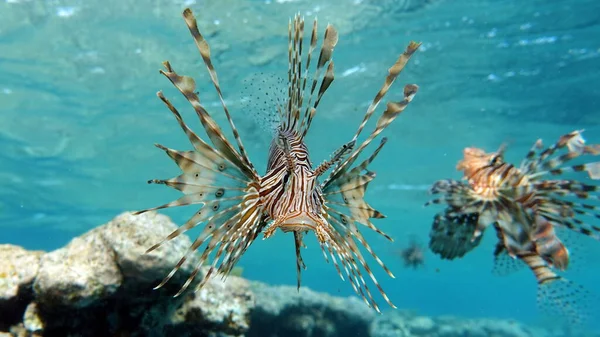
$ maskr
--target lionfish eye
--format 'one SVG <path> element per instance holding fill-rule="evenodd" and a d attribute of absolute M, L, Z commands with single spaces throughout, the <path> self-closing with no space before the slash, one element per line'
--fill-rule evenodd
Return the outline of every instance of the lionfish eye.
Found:
<path fill-rule="evenodd" d="M 495 157 L 494 155 L 490 161 L 491 166 L 492 165 L 496 165 L 500 163 L 501 161 L 501 156 L 499 155 L 495 155 Z"/>
<path fill-rule="evenodd" d="M 290 172 L 288 171 L 287 170 L 284 174 L 283 180 L 283 184 L 286 185 L 288 181 L 290 176 Z"/>
<path fill-rule="evenodd" d="M 280 148 L 284 148 L 284 143 L 281 136 L 278 136 L 275 141 L 278 147 Z"/>

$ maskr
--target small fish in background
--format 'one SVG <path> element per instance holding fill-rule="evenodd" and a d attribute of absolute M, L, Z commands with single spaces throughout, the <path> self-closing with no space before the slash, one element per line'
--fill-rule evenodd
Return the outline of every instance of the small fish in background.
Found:
<path fill-rule="evenodd" d="M 410 267 L 414 269 L 417 269 L 424 266 L 425 258 L 424 250 L 421 244 L 418 243 L 416 239 L 412 239 L 407 247 L 400 249 L 398 252 L 404 263 L 404 267 Z"/>
<path fill-rule="evenodd" d="M 429 201 L 425 205 L 442 204 L 446 206 L 442 212 L 436 214 L 430 234 L 429 248 L 442 258 L 451 260 L 462 257 L 480 244 L 482 235 L 489 226 L 494 227 L 498 240 L 494 253 L 494 274 L 505 275 L 517 270 L 524 264 L 530 268 L 538 282 L 538 304 L 543 311 L 564 316 L 571 324 L 579 325 L 589 317 L 600 315 L 598 298 L 582 286 L 557 274 L 567 269 L 570 261 L 570 252 L 559 236 L 557 230 L 567 229 L 596 239 L 600 238 L 600 226 L 588 224 L 586 220 L 596 220 L 600 217 L 598 206 L 600 186 L 594 181 L 600 179 L 600 162 L 590 162 L 567 166 L 567 162 L 588 155 L 600 155 L 600 145 L 586 145 L 580 131 L 574 131 L 560 137 L 559 141 L 547 148 L 543 148 L 542 141 L 538 140 L 518 167 L 504 161 L 505 146 L 490 154 L 479 148 L 466 148 L 456 170 L 464 172 L 463 181 L 449 180 L 438 180 L 431 188 L 432 194 L 442 194 L 440 198 Z M 567 178 L 564 174 L 586 173 L 593 184 Z"/>
<path fill-rule="evenodd" d="M 203 229 L 186 254 L 156 288 L 165 285 L 188 258 L 204 245 L 198 265 L 176 296 L 185 291 L 195 279 L 202 264 L 209 260 L 210 267 L 195 290 L 202 288 L 210 278 L 218 274 L 226 277 L 261 232 L 264 239 L 271 237 L 279 229 L 293 234 L 295 247 L 298 290 L 301 283 L 301 272 L 306 266 L 301 256 L 304 235 L 310 232 L 315 234 L 326 260 L 331 259 L 342 281 L 345 275 L 356 293 L 371 307 L 380 311 L 366 283 L 361 267 L 369 276 L 389 305 L 395 308 L 377 281 L 359 248 L 357 240 L 389 275 L 393 275 L 371 248 L 359 230 L 359 223 L 392 241 L 390 237 L 372 224 L 370 219 L 385 218 L 364 200 L 365 190 L 376 174 L 367 168 L 386 143 L 386 137 L 365 160 L 354 165 L 360 154 L 411 102 L 418 89 L 414 84 L 405 85 L 402 100 L 387 103 L 386 109 L 379 117 L 374 128 L 365 140 L 358 142 L 358 138 L 379 104 L 420 44 L 412 41 L 390 68 L 382 86 L 373 99 L 352 139 L 338 148 L 328 160 L 313 168 L 305 141 L 318 106 L 324 94 L 334 80 L 333 50 L 338 41 L 338 35 L 333 26 L 327 24 L 317 60 L 313 60 L 312 55 L 317 46 L 317 20 L 314 21 L 308 46 L 303 46 L 305 21 L 298 15 L 289 24 L 287 98 L 276 107 L 276 122 L 272 131 L 273 136 L 268 155 L 267 171 L 263 176 L 258 173 L 249 159 L 222 95 L 221 87 L 211 58 L 209 45 L 198 29 L 197 22 L 191 10 L 185 9 L 183 15 L 217 92 L 237 145 L 237 150 L 229 141 L 219 126 L 200 102 L 194 80 L 190 77 L 178 75 L 169 62 L 164 62 L 165 69 L 161 71 L 184 96 L 194 109 L 211 144 L 204 141 L 185 123 L 180 113 L 160 91 L 157 95 L 172 113 L 195 150 L 180 151 L 157 145 L 184 171 L 180 176 L 165 180 L 153 179 L 148 183 L 163 184 L 183 192 L 184 196 L 170 203 L 137 212 L 139 214 L 147 211 L 194 204 L 199 208 L 188 221 L 162 241 L 149 248 L 148 252 L 156 250 L 164 243 L 201 224 Z M 317 65 L 313 76 L 309 77 L 310 65 Z M 322 146 L 328 146 L 327 137 L 322 137 Z"/>

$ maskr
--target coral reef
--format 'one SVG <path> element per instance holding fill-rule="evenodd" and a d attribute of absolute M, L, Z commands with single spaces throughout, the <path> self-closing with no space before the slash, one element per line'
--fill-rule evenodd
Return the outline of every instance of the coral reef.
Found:
<path fill-rule="evenodd" d="M 537 329 L 523 325 L 514 321 L 493 319 L 467 319 L 456 317 L 442 316 L 444 317 L 430 317 L 420 316 L 413 313 L 400 311 L 392 313 L 376 320 L 371 326 L 370 337 L 461 337 L 465 336 L 474 337 L 488 337 L 492 336 L 501 337 L 551 337 L 566 336 L 562 330 L 555 333 L 541 329 Z"/>
<path fill-rule="evenodd" d="M 168 284 L 158 290 L 151 290 L 170 270 L 191 243 L 188 237 L 182 236 L 169 242 L 158 252 L 144 254 L 145 250 L 177 228 L 167 217 L 151 212 L 139 216 L 123 213 L 108 223 L 75 238 L 64 247 L 51 252 L 28 251 L 14 245 L 0 245 L 0 337 L 17 336 L 193 336 L 220 337 L 238 336 L 255 337 L 333 337 L 350 336 L 385 337 L 421 336 L 444 337 L 477 336 L 518 337 L 541 336 L 565 336 L 562 332 L 529 328 L 515 322 L 487 319 L 468 320 L 450 317 L 426 317 L 403 311 L 394 311 L 381 316 L 377 315 L 356 297 L 342 298 L 315 292 L 304 287 L 298 292 L 294 286 L 273 286 L 231 275 L 224 282 L 219 278 L 212 279 L 198 292 L 189 291 L 176 298 L 172 297 L 191 273 L 196 258 L 192 257 Z"/>
<path fill-rule="evenodd" d="M 251 321 L 251 328 L 247 335 L 249 337 L 270 337 L 283 336 L 306 337 L 366 336 L 368 336 L 370 324 L 376 316 L 374 311 L 366 306 L 363 301 L 356 297 L 342 298 L 315 292 L 302 286 L 299 293 L 296 287 L 290 286 L 272 286 L 257 282 L 252 282 L 252 290 L 255 295 L 255 306 L 252 312 Z"/>

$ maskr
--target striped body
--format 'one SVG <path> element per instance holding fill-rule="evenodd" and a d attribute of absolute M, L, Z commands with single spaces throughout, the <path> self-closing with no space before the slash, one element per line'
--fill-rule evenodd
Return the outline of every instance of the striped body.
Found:
<path fill-rule="evenodd" d="M 584 155 L 596 155 L 600 153 L 600 145 L 587 146 L 578 130 L 561 137 L 554 145 L 542 150 L 541 139 L 536 142 L 518 168 L 503 160 L 504 147 L 492 154 L 476 148 L 466 148 L 463 152 L 463 159 L 457 164 L 457 169 L 463 172 L 464 181 L 440 180 L 433 185 L 431 193 L 444 195 L 425 204 L 446 204 L 446 209 L 437 215 L 431 233 L 430 249 L 444 258 L 451 259 L 462 256 L 477 246 L 485 229 L 491 225 L 495 228 L 498 240 L 494 254 L 496 264 L 495 271 L 503 273 L 500 269 L 501 264 L 511 265 L 506 258 L 519 260 L 531 269 L 538 282 L 538 300 L 545 305 L 568 308 L 566 314 L 571 321 L 577 323 L 582 314 L 573 308 L 573 304 L 586 299 L 581 297 L 588 292 L 557 274 L 554 269 L 565 271 L 569 264 L 569 251 L 555 231 L 557 227 L 570 229 L 596 238 L 600 227 L 587 224 L 581 217 L 588 216 L 598 219 L 598 214 L 593 212 L 597 206 L 572 201 L 566 198 L 586 199 L 591 197 L 598 201 L 596 193 L 600 188 L 574 180 L 552 178 L 567 173 L 585 172 L 593 179 L 599 179 L 598 170 L 600 163 L 596 162 L 561 167 L 567 162 Z M 565 149 L 566 153 L 553 157 L 556 152 Z M 449 238 L 446 233 L 460 233 Z"/>
<path fill-rule="evenodd" d="M 220 127 L 200 102 L 194 79 L 177 74 L 169 62 L 164 62 L 165 70 L 160 70 L 189 102 L 199 118 L 210 144 L 197 135 L 184 121 L 180 113 L 160 91 L 158 95 L 172 113 L 193 147 L 192 151 L 180 151 L 158 145 L 179 167 L 183 173 L 176 177 L 164 180 L 154 179 L 148 183 L 163 184 L 183 192 L 184 196 L 172 202 L 135 213 L 193 204 L 199 207 L 192 217 L 162 241 L 149 248 L 148 252 L 156 250 L 164 243 L 195 227 L 203 225 L 202 230 L 186 254 L 157 287 L 163 287 L 195 251 L 201 250 L 198 264 L 177 295 L 186 290 L 195 280 L 201 266 L 206 263 L 210 265 L 201 282 L 194 287 L 200 290 L 209 279 L 217 274 L 228 275 L 246 251 L 261 233 L 265 239 L 275 234 L 277 230 L 294 233 L 298 288 L 301 283 L 301 272 L 306 266 L 301 256 L 304 234 L 311 232 L 315 234 L 326 259 L 331 259 L 340 277 L 348 280 L 355 291 L 368 305 L 379 311 L 363 276 L 365 271 L 390 306 L 394 307 L 374 276 L 359 247 L 363 247 L 392 278 L 391 272 L 376 255 L 362 235 L 358 225 L 368 227 L 391 241 L 391 238 L 372 224 L 370 220 L 385 217 L 364 201 L 367 186 L 375 177 L 375 173 L 367 169 L 385 143 L 385 137 L 372 153 L 360 163 L 354 164 L 364 150 L 409 104 L 419 88 L 412 84 L 404 86 L 404 98 L 396 102 L 388 102 L 369 136 L 359 143 L 358 138 L 391 86 L 420 44 L 412 41 L 388 71 L 383 85 L 376 94 L 354 136 L 317 167 L 313 168 L 305 142 L 311 123 L 325 92 L 334 80 L 333 50 L 338 40 L 337 31 L 327 24 L 317 60 L 312 59 L 313 52 L 317 47 L 317 20 L 313 24 L 308 46 L 304 46 L 304 20 L 297 15 L 289 25 L 287 99 L 276 107 L 279 121 L 270 147 L 266 174 L 260 175 L 255 169 L 246 152 L 223 97 L 217 74 L 211 59 L 210 47 L 200 32 L 191 10 L 185 9 L 183 16 L 203 60 L 222 105 L 224 113 L 233 133 L 237 148 L 226 137 Z M 311 65 L 315 66 L 313 77 L 309 76 Z"/>
<path fill-rule="evenodd" d="M 276 138 L 272 142 L 269 153 L 267 172 L 261 179 L 261 195 L 268 221 L 273 221 L 273 223 L 286 222 L 280 227 L 284 231 L 295 231 L 300 232 L 308 230 L 318 231 L 319 224 L 326 223 L 323 213 L 323 206 L 324 202 L 318 182 L 308 155 L 308 150 L 301 137 L 292 130 L 285 130 L 282 134 L 290 146 L 289 158 Z M 293 161 L 293 170 L 288 169 L 288 159 Z M 296 223 L 293 219 L 299 219 Z"/>

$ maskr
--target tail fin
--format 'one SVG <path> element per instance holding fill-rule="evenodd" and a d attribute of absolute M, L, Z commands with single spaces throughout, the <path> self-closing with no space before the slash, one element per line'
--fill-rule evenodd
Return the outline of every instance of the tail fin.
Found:
<path fill-rule="evenodd" d="M 540 257 L 551 267 L 561 270 L 566 270 L 569 265 L 570 259 L 570 255 L 567 248 L 555 233 L 554 228 L 550 223 L 538 215 L 535 219 L 535 225 L 527 227 L 520 225 L 518 221 L 508 223 L 501 221 L 494 224 L 499 241 L 496 246 L 494 254 L 494 274 L 502 276 L 507 275 L 520 269 L 524 264 L 520 262 L 517 257 L 520 251 L 532 251 Z"/>
<path fill-rule="evenodd" d="M 516 272 L 522 269 L 526 265 L 515 257 L 509 255 L 503 244 L 500 241 L 496 246 L 494 253 L 494 262 L 493 266 L 492 273 L 497 276 L 507 276 Z"/>
<path fill-rule="evenodd" d="M 581 285 L 566 279 L 553 272 L 544 259 L 536 254 L 523 254 L 518 257 L 528 265 L 535 275 L 538 283 L 537 301 L 538 307 L 543 314 L 549 315 L 559 319 L 564 319 L 569 326 L 576 327 L 581 327 L 591 323 L 590 318 L 596 317 L 600 312 L 600 298 Z"/>

